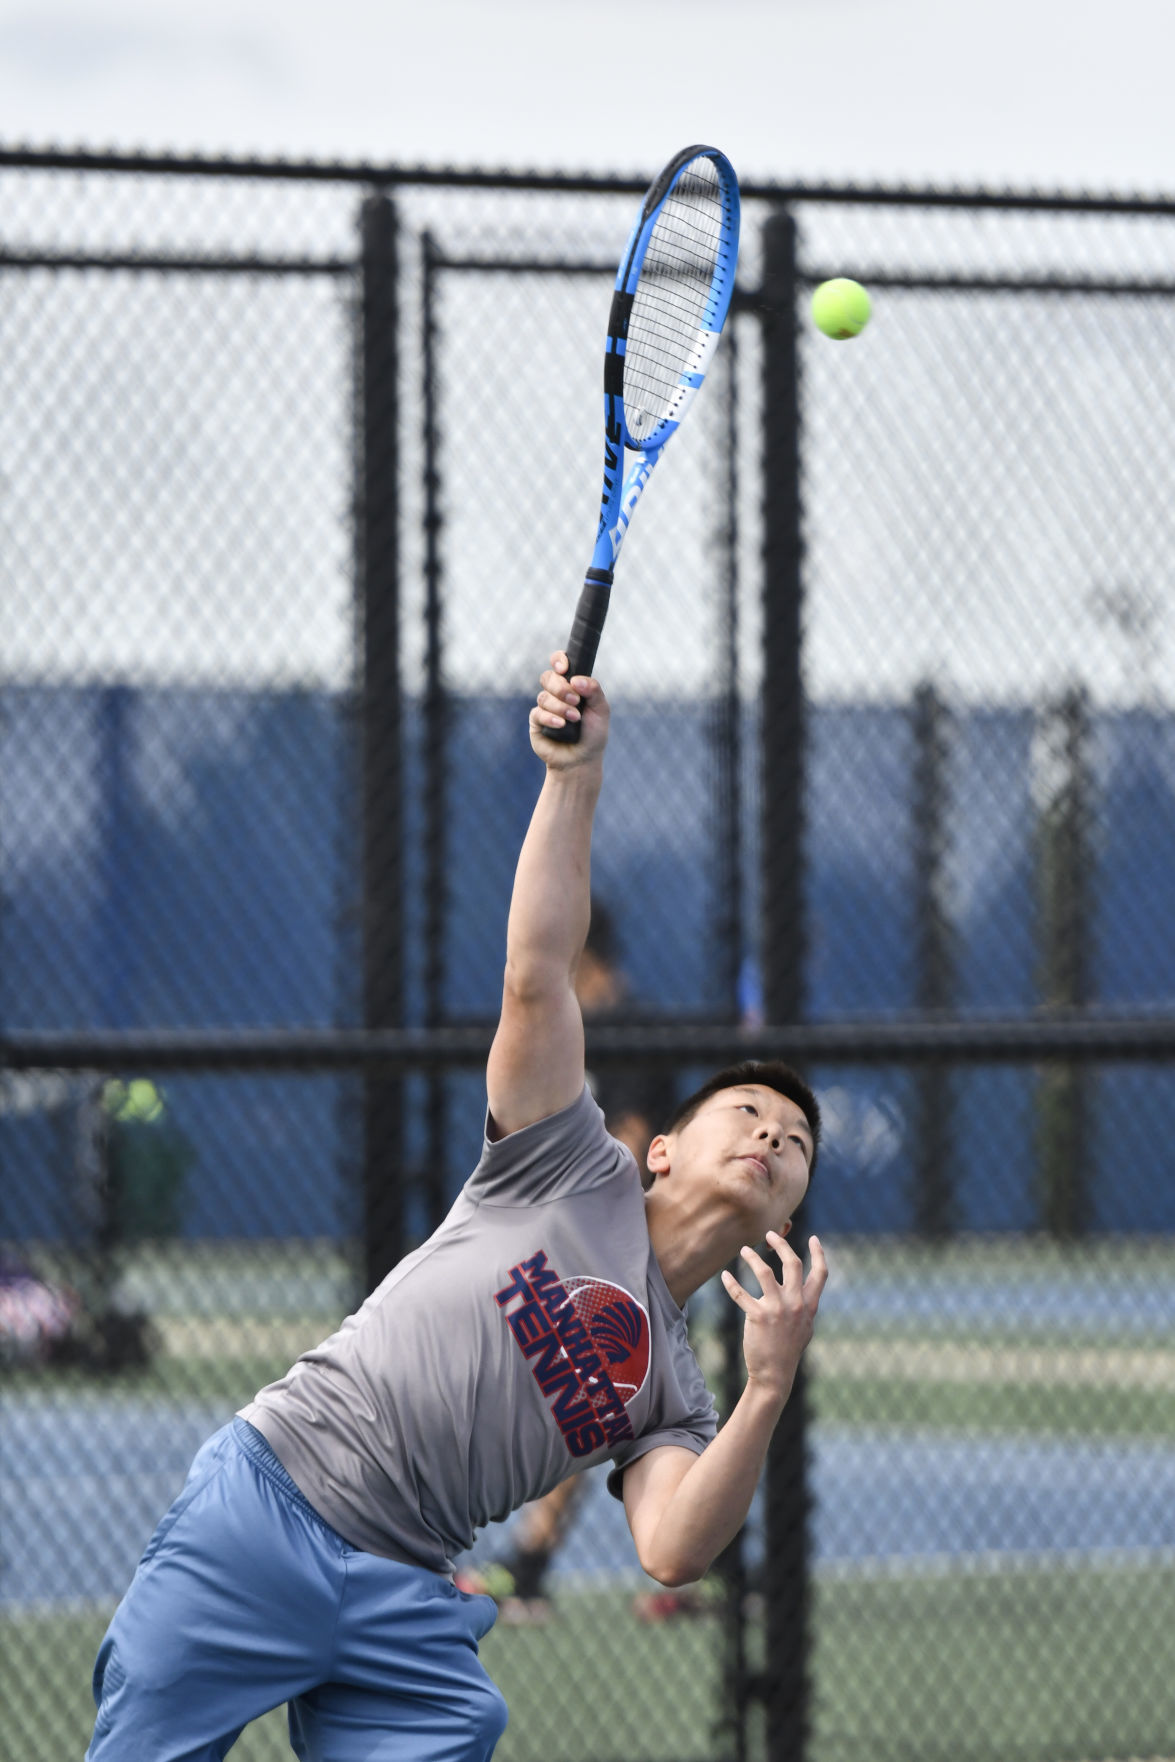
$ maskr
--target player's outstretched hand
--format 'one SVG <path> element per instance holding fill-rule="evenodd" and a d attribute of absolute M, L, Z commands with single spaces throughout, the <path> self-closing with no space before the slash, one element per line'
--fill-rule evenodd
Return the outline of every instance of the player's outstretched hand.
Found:
<path fill-rule="evenodd" d="M 805 1279 L 801 1261 L 779 1232 L 769 1231 L 766 1238 L 781 1260 L 781 1277 L 776 1279 L 767 1263 L 752 1248 L 744 1247 L 740 1254 L 757 1278 L 762 1294 L 756 1299 L 727 1270 L 721 1275 L 728 1294 L 744 1313 L 743 1349 L 749 1381 L 765 1389 L 782 1402 L 789 1395 L 799 1361 L 812 1336 L 818 1305 L 829 1273 L 822 1245 L 816 1235 L 809 1239 L 810 1269 Z"/>
<path fill-rule="evenodd" d="M 608 736 L 609 706 L 598 681 L 581 677 L 567 679 L 568 657 L 564 651 L 556 651 L 551 657 L 551 665 L 541 676 L 539 693 L 530 714 L 530 735 L 532 747 L 551 770 L 567 769 L 601 758 Z M 543 733 L 544 728 L 560 728 L 570 721 L 581 721 L 582 731 L 578 743 L 572 745 L 549 739 Z"/>

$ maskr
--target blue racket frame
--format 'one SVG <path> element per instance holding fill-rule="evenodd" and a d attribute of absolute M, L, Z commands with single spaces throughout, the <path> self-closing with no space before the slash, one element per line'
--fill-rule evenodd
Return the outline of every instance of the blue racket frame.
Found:
<path fill-rule="evenodd" d="M 677 430 L 704 379 L 727 316 L 734 290 L 739 242 L 740 202 L 736 174 L 727 157 L 713 147 L 694 144 L 675 155 L 649 189 L 621 260 L 614 287 L 605 346 L 604 375 L 605 456 L 601 505 L 595 546 L 568 642 L 569 676 L 591 674 L 608 606 L 616 563 L 636 506 L 668 441 Z M 664 205 L 688 166 L 700 157 L 709 157 L 716 167 L 723 210 L 721 243 L 696 352 L 683 371 L 671 407 L 653 432 L 638 443 L 632 437 L 626 424 L 623 393 L 623 366 L 633 301 L 653 230 Z M 568 742 L 578 741 L 579 724 L 570 722 L 561 729 L 546 731 L 553 738 Z M 636 455 L 625 470 L 626 451 Z"/>

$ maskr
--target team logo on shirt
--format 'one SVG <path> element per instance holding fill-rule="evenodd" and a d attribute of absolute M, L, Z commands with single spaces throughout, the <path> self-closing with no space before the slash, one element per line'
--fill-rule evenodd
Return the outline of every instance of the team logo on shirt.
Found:
<path fill-rule="evenodd" d="M 580 1457 L 635 1436 L 626 1408 L 644 1385 L 649 1369 L 650 1331 L 647 1310 L 623 1288 L 601 1279 L 579 1275 L 562 1281 L 542 1250 L 512 1267 L 509 1283 L 494 1296 L 549 1405 L 572 1457 Z"/>

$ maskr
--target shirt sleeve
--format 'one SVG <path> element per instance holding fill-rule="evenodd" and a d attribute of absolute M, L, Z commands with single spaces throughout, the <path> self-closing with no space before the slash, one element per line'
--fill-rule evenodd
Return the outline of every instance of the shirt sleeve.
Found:
<path fill-rule="evenodd" d="M 630 1152 L 607 1133 L 603 1115 L 586 1085 L 578 1099 L 565 1109 L 492 1142 L 484 1130 L 481 1158 L 465 1186 L 466 1195 L 476 1203 L 505 1206 L 526 1205 L 545 1202 L 588 1190 L 612 1179 L 630 1176 L 637 1166 Z"/>
<path fill-rule="evenodd" d="M 700 1431 L 673 1428 L 642 1436 L 619 1448 L 613 1455 L 613 1465 L 608 1474 L 606 1484 L 608 1492 L 617 1500 L 623 1500 L 623 1477 L 626 1469 L 649 1452 L 664 1445 L 684 1447 L 700 1455 L 715 1435 L 716 1425 L 707 1437 Z"/>

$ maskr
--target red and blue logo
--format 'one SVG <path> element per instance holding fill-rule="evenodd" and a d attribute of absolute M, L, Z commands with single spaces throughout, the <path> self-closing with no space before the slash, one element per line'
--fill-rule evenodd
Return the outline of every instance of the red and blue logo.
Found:
<path fill-rule="evenodd" d="M 625 1407 L 637 1396 L 648 1377 L 651 1333 L 647 1311 L 628 1291 L 607 1281 L 583 1275 L 561 1280 L 542 1250 L 511 1268 L 510 1282 L 494 1296 L 549 1405 L 571 1455 L 578 1458 L 635 1436 Z"/>

